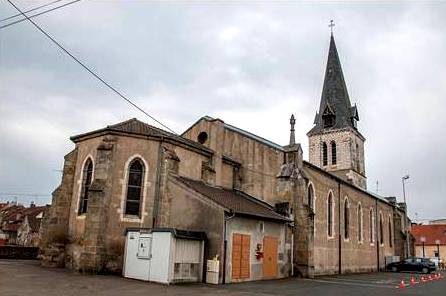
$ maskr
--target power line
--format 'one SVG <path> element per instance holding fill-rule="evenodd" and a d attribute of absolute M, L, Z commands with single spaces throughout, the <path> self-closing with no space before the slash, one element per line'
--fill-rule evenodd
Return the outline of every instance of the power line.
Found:
<path fill-rule="evenodd" d="M 41 15 L 55 10 L 75 3 L 80 1 L 82 0 L 74 0 L 76 1 L 72 1 L 59 6 L 54 7 L 52 8 L 33 15 L 29 16 L 29 18 L 33 18 Z M 20 19 L 12 22 L 5 25 L 0 26 L 0 29 L 2 29 L 10 26 L 27 20 L 26 16 L 25 18 Z"/>
<path fill-rule="evenodd" d="M 159 121 L 133 102 L 123 94 L 107 82 L 82 62 L 75 56 L 66 49 L 57 41 L 50 35 L 46 32 L 36 23 L 32 20 L 14 4 L 11 0 L 6 0 L 18 11 L 31 23 L 43 34 L 55 44 L 60 49 L 69 56 L 82 67 L 97 79 L 111 90 L 116 94 L 138 110 L 166 129 L 175 134 L 177 134 L 173 130 Z"/>
<path fill-rule="evenodd" d="M 49 194 L 41 194 L 25 193 L 10 193 L 0 192 L 0 195 L 9 196 L 23 196 L 40 197 L 45 197 L 52 196 Z"/>
<path fill-rule="evenodd" d="M 46 4 L 41 5 L 34 8 L 30 9 L 26 11 L 24 11 L 24 13 L 28 13 L 39 9 L 44 7 L 49 6 L 53 4 L 64 0 L 56 0 L 51 2 L 50 2 Z M 8 20 L 14 18 L 18 16 L 21 16 L 21 13 L 17 13 L 17 14 L 11 16 L 0 20 L 0 22 L 3 21 Z"/>

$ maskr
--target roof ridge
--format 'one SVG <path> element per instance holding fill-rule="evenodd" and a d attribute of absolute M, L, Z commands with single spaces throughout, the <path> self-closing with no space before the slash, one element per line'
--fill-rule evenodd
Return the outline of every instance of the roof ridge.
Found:
<path fill-rule="evenodd" d="M 238 132 L 243 134 L 257 141 L 268 145 L 273 147 L 278 150 L 283 150 L 283 146 L 265 138 L 261 136 L 255 134 L 251 132 L 247 131 L 243 129 L 224 122 L 224 126 L 236 132 Z"/>
<path fill-rule="evenodd" d="M 265 201 L 255 197 L 241 190 L 236 189 L 232 189 L 234 192 L 241 193 L 241 194 L 255 202 L 268 207 L 272 210 L 274 211 L 276 209 L 273 206 Z"/>
<path fill-rule="evenodd" d="M 127 120 L 114 124 L 110 125 L 107 125 L 106 128 L 113 128 L 113 127 L 129 123 L 133 121 L 140 121 L 135 117 L 133 118 L 131 118 Z"/>

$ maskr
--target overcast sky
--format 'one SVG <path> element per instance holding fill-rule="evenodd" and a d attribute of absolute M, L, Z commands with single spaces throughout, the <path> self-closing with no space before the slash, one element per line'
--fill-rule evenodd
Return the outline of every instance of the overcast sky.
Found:
<path fill-rule="evenodd" d="M 359 129 L 366 138 L 366 169 L 369 190 L 376 192 L 378 180 L 380 195 L 402 197 L 401 176 L 410 174 L 406 189 L 410 213 L 413 218 L 430 219 L 446 217 L 446 118 L 446 2 L 292 2 L 208 2 L 90 1 L 84 0 L 36 18 L 36 22 L 112 84 L 165 124 L 180 133 L 202 116 L 212 116 L 283 145 L 287 144 L 289 137 L 288 119 L 292 112 L 297 116 L 297 139 L 304 147 L 304 157 L 308 159 L 308 141 L 306 134 L 311 128 L 320 98 L 329 42 L 329 19 L 335 20 L 335 38 L 351 100 L 359 106 Z M 59 185 L 64 157 L 74 146 L 68 137 L 135 117 L 152 124 L 151 120 L 128 105 L 66 56 L 27 21 L 0 30 L 0 194 L 3 200 L 11 197 L 4 193 L 27 193 L 48 195 Z M 0 19 L 17 13 L 6 0 L 0 0 Z M 26 9 L 51 1 L 15 1 L 20 7 Z M 50 202 L 49 197 L 19 197 L 19 201 Z"/>

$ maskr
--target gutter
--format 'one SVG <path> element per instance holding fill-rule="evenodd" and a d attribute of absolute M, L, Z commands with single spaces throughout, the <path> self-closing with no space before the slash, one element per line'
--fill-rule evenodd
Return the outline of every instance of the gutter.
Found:
<path fill-rule="evenodd" d="M 227 221 L 235 217 L 235 213 L 232 213 L 232 216 L 226 216 L 226 212 L 224 212 L 224 236 L 223 255 L 223 269 L 222 284 L 225 284 L 226 282 L 226 268 L 227 250 Z"/>

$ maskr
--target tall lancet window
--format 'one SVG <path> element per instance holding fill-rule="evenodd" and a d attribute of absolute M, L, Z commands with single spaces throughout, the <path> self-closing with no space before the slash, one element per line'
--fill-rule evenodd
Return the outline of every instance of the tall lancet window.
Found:
<path fill-rule="evenodd" d="M 337 142 L 333 141 L 331 143 L 331 157 L 332 165 L 336 165 L 337 163 L 337 150 L 336 143 Z"/>
<path fill-rule="evenodd" d="M 333 237 L 333 196 L 331 192 L 330 192 L 328 196 L 327 205 L 327 233 L 329 237 Z"/>
<path fill-rule="evenodd" d="M 379 224 L 380 244 L 383 245 L 384 243 L 384 235 L 383 222 L 383 218 L 381 213 L 380 215 Z"/>
<path fill-rule="evenodd" d="M 392 247 L 393 245 L 392 227 L 391 220 L 389 216 L 388 222 L 389 236 L 389 246 Z"/>
<path fill-rule="evenodd" d="M 375 239 L 375 222 L 374 211 L 372 207 L 370 210 L 369 223 L 370 239 L 370 243 L 374 243 Z"/>
<path fill-rule="evenodd" d="M 314 190 L 312 184 L 309 184 L 308 189 L 308 204 L 309 208 L 313 210 L 314 212 Z"/>
<path fill-rule="evenodd" d="M 358 242 L 362 242 L 363 240 L 363 229 L 362 212 L 362 208 L 361 204 L 358 204 L 357 216 L 358 222 L 357 220 L 358 226 Z"/>
<path fill-rule="evenodd" d="M 323 166 L 326 166 L 328 163 L 328 148 L 326 142 L 323 142 L 322 145 L 322 156 Z"/>
<path fill-rule="evenodd" d="M 127 188 L 127 192 L 125 208 L 125 215 L 140 216 L 140 209 L 142 197 L 143 190 L 144 168 L 144 164 L 140 159 L 136 158 L 130 163 L 129 167 Z"/>
<path fill-rule="evenodd" d="M 79 215 L 83 214 L 87 212 L 88 202 L 89 189 L 92 182 L 93 167 L 93 163 L 91 159 L 92 158 L 88 158 L 84 165 L 82 175 L 82 181 L 81 196 L 79 204 L 79 208 L 78 213 Z"/>
<path fill-rule="evenodd" d="M 348 199 L 346 197 L 344 204 L 344 238 L 347 239 L 349 238 L 349 230 L 350 216 L 349 209 L 350 207 Z"/>

